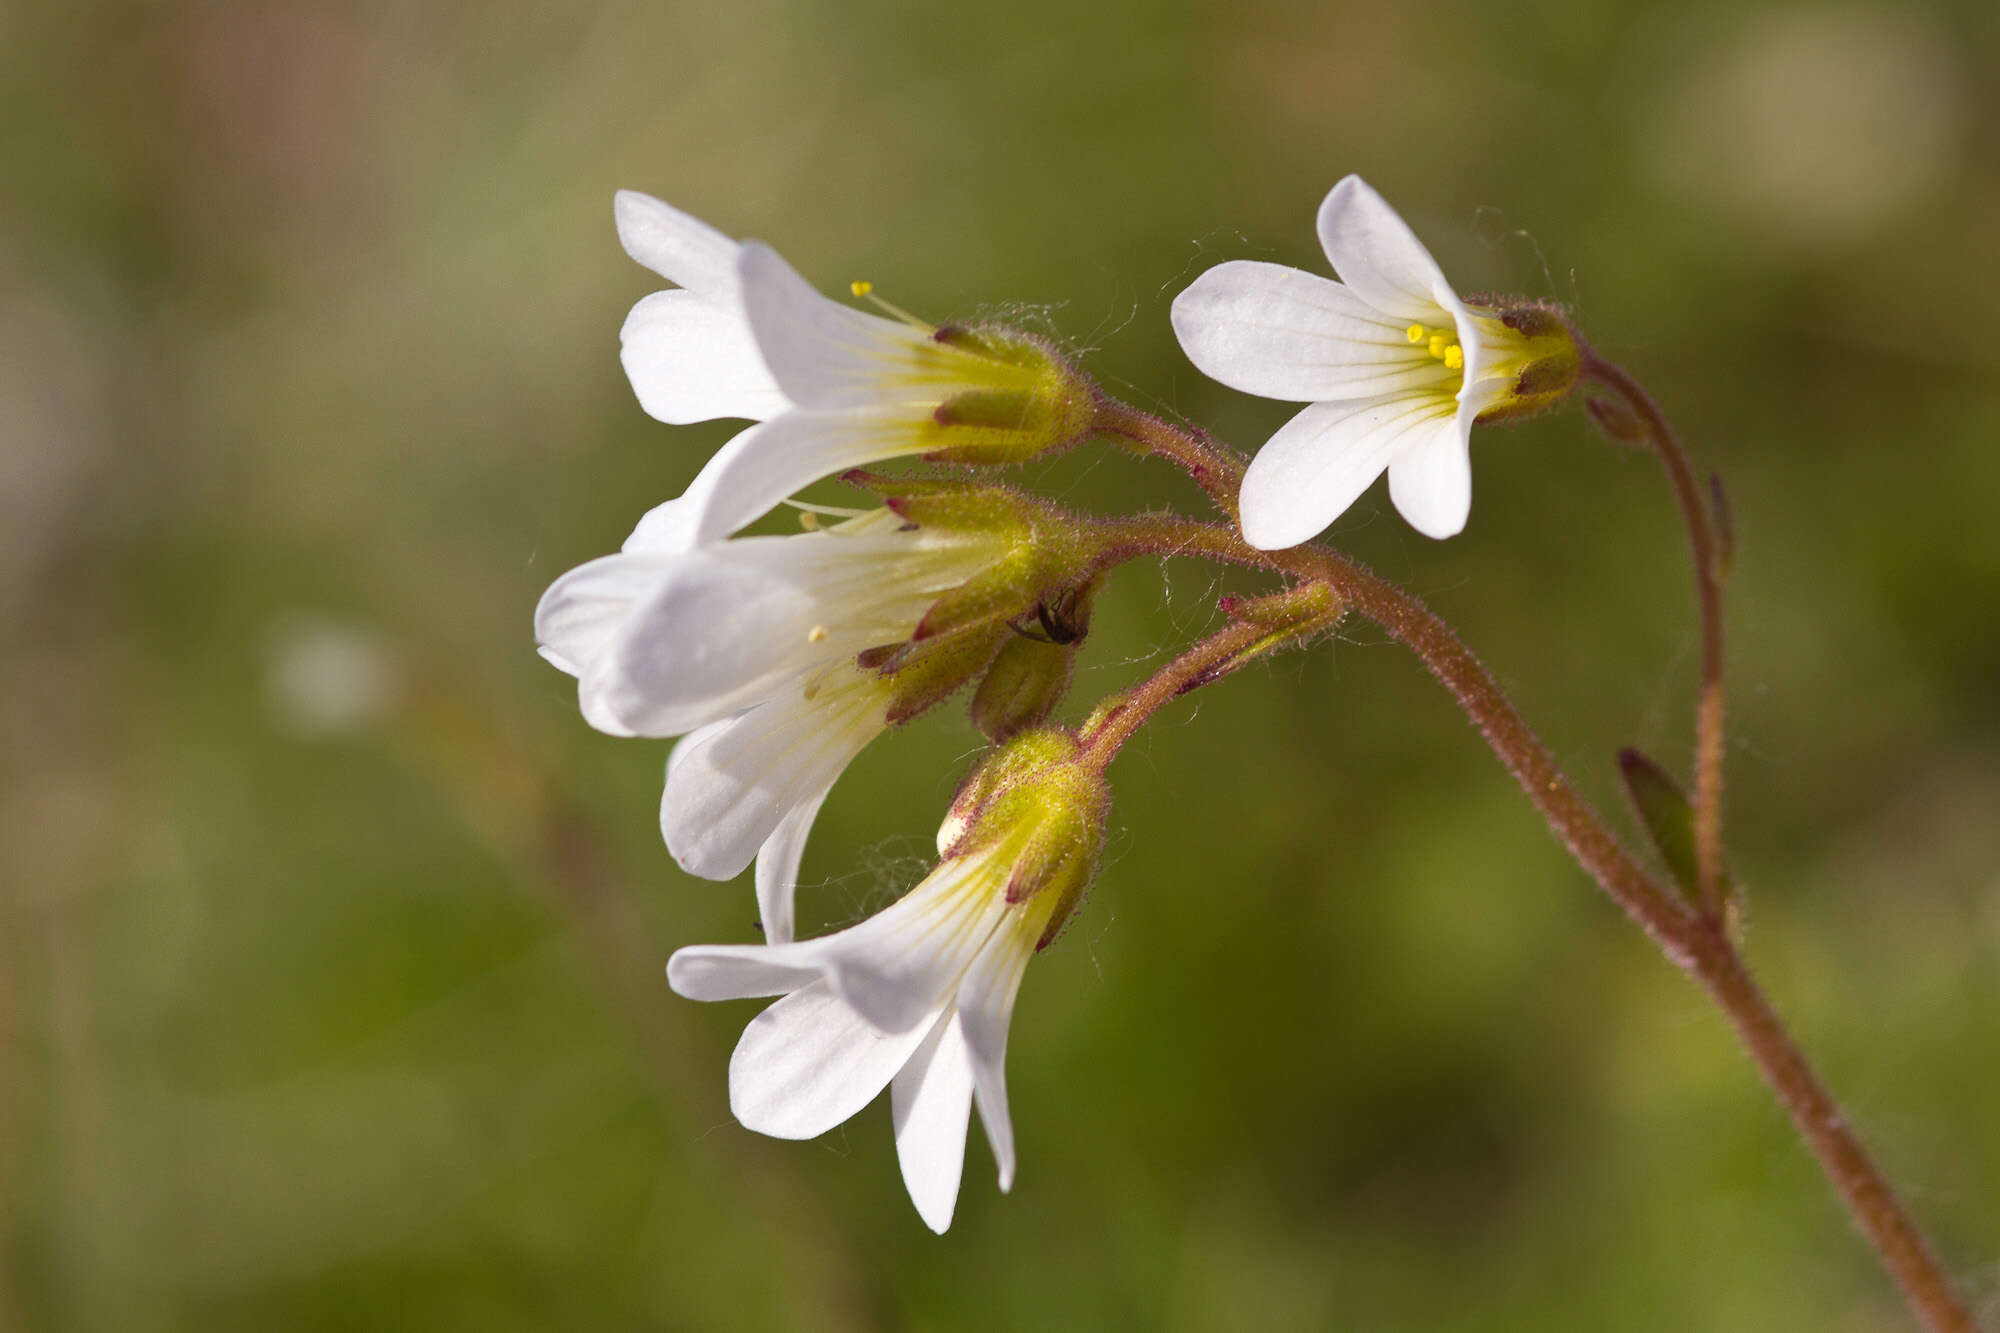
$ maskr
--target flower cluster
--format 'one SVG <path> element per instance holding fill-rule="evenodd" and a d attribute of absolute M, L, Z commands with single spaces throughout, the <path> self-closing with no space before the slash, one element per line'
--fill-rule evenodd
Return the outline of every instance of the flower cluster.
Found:
<path fill-rule="evenodd" d="M 779 1137 L 814 1137 L 854 1115 L 888 1085 L 904 1178 L 923 1221 L 941 1232 L 955 1210 L 970 1110 L 977 1103 L 1006 1189 L 1015 1169 L 1003 1068 L 1008 1018 L 1027 959 L 1069 919 L 1097 864 L 1108 800 L 1102 767 L 1146 710 L 1337 619 L 1339 599 L 1312 584 L 1272 598 L 1267 617 L 1228 604 L 1240 633 L 1160 687 L 1099 708 L 1105 744 L 1046 723 L 1066 690 L 1110 552 L 1179 554 L 1179 536 L 1140 517 L 1113 541 L 1106 526 L 977 475 L 1114 431 L 1096 388 L 1045 340 L 1000 326 L 927 324 L 884 305 L 891 318 L 822 296 L 765 245 L 736 241 L 655 199 L 627 191 L 616 198 L 618 232 L 630 256 L 676 285 L 635 304 L 621 333 L 623 364 L 643 409 L 669 424 L 735 417 L 751 423 L 713 455 L 681 496 L 646 512 L 620 550 L 563 574 L 541 599 L 535 628 L 542 655 L 575 678 L 585 720 L 613 736 L 682 737 L 667 765 L 660 828 L 675 861 L 697 876 L 731 879 L 753 864 L 764 943 L 681 948 L 668 966 L 671 987 L 694 1000 L 781 996 L 748 1026 L 730 1064 L 731 1105 L 744 1126 Z M 1234 388 L 1314 403 L 1267 444 L 1242 482 L 1240 560 L 1312 537 L 1386 468 L 1396 506 L 1422 531 L 1441 537 L 1462 528 L 1470 495 L 1465 445 L 1472 423 L 1529 410 L 1567 390 L 1577 361 L 1564 325 L 1545 311 L 1461 300 L 1385 203 L 1351 177 L 1321 209 L 1321 236 L 1345 283 L 1267 264 L 1222 264 L 1174 302 L 1173 323 L 1194 363 Z M 998 746 L 963 787 L 940 833 L 938 867 L 896 904 L 860 924 L 813 940 L 794 940 L 794 894 L 809 827 L 841 772 L 874 738 L 970 686 L 972 720 Z M 738 535 L 808 485 L 836 475 L 873 496 L 869 507 L 850 511 L 800 504 L 803 532 Z M 907 457 L 942 466 L 943 476 L 890 476 L 859 469 Z"/>

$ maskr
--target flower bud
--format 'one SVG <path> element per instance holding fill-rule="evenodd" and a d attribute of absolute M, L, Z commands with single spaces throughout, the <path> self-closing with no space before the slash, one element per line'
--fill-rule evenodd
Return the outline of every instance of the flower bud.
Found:
<path fill-rule="evenodd" d="M 1075 737 L 1058 729 L 1042 728 L 1023 733 L 996 753 L 966 784 L 940 831 L 941 855 L 958 858 L 989 849 L 1003 852 L 1012 867 L 1005 894 L 1009 903 L 1030 903 L 1043 920 L 1036 948 L 1045 947 L 1066 923 L 1094 875 L 1103 844 L 1110 792 L 1099 769 L 1083 762 Z"/>
<path fill-rule="evenodd" d="M 971 713 L 974 724 L 990 739 L 998 743 L 1046 720 L 1065 693 L 1073 674 L 1077 651 L 1088 629 L 1092 588 L 1084 588 L 1038 606 L 1034 624 L 1013 626 L 1013 636 L 1004 643 L 973 698 Z"/>

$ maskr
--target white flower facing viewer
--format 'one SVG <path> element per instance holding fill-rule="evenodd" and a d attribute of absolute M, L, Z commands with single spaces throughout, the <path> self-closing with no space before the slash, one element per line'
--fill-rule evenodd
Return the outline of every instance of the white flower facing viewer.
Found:
<path fill-rule="evenodd" d="M 783 996 L 749 1024 L 730 1061 L 730 1106 L 745 1127 L 779 1138 L 814 1138 L 851 1118 L 889 1086 L 898 1155 L 905 1184 L 923 1221 L 938 1233 L 948 1228 L 956 1204 L 971 1106 L 977 1103 L 1004 1190 L 1011 1188 L 1016 1158 L 1003 1069 L 1012 1006 L 1028 961 L 1061 928 L 1090 880 L 1100 851 L 1108 792 L 1098 771 L 1076 761 L 1075 743 L 1065 732 L 1026 732 L 988 762 L 1002 780 L 967 784 L 979 797 L 973 812 L 957 811 L 955 831 L 937 868 L 901 900 L 858 926 L 799 943 L 682 948 L 668 962 L 673 990 L 696 1001 Z"/>
<path fill-rule="evenodd" d="M 1380 196 L 1357 176 L 1347 176 L 1329 193 L 1318 213 L 1318 236 L 1340 282 L 1271 262 L 1233 261 L 1211 268 L 1175 299 L 1170 316 L 1183 349 L 1199 370 L 1238 391 L 1311 404 L 1268 440 L 1250 465 L 1241 490 L 1241 524 L 1245 540 L 1262 549 L 1281 549 L 1309 540 L 1339 516 L 1386 470 L 1392 502 L 1413 528 L 1436 539 L 1456 535 L 1467 523 L 1471 494 L 1469 448 L 1472 425 L 1533 412 L 1561 398 L 1575 382 L 1579 356 L 1566 324 L 1556 312 L 1537 305 L 1490 306 L 1460 299 L 1418 238 Z"/>

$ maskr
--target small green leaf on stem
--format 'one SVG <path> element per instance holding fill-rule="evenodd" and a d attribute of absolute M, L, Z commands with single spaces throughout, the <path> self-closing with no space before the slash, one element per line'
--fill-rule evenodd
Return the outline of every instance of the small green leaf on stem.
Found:
<path fill-rule="evenodd" d="M 1699 903 L 1699 871 L 1693 806 L 1681 785 L 1657 763 L 1639 751 L 1630 747 L 1620 750 L 1618 758 L 1621 775 L 1634 808 L 1670 874 L 1690 904 Z M 1720 884 L 1725 901 L 1733 896 L 1733 887 L 1726 871 Z"/>

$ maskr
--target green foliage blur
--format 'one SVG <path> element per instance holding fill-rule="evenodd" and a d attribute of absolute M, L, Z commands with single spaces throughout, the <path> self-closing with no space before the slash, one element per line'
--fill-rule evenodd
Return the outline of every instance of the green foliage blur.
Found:
<path fill-rule="evenodd" d="M 524 3 L 34 0 L 0 23 L 0 1227 L 0 1328 L 46 1330 L 865 1329 L 1870 1330 L 1908 1327 L 1895 1296 L 1719 1019 L 1589 884 L 1415 661 L 1367 627 L 1184 700 L 1120 758 L 1109 863 L 1073 926 L 1029 971 L 1009 1056 L 1022 1173 L 1005 1198 L 975 1130 L 955 1227 L 934 1239 L 903 1197 L 884 1104 L 809 1145 L 757 1139 L 728 1117 L 726 1059 L 754 1004 L 692 1006 L 667 992 L 661 967 L 680 944 L 754 939 L 751 893 L 678 873 L 654 822 L 666 744 L 592 733 L 529 632 L 538 593 L 682 487 L 731 427 L 665 428 L 639 411 L 615 358 L 625 309 L 660 284 L 619 251 L 610 196 L 632 186 L 778 248 L 830 292 L 856 278 L 931 319 L 1000 314 L 1057 335 L 1110 390 L 1254 446 L 1293 410 L 1207 383 L 1177 353 L 1166 306 L 1208 264 L 1248 256 L 1322 269 L 1311 220 L 1332 182 L 1359 170 L 1405 213 L 1461 287 L 1555 298 L 1659 396 L 1732 498 L 1730 832 L 1755 966 L 1987 1317 L 2000 1310 L 2000 548 L 1999 11 L 1985 0 L 1357 4 Z M 1629 744 L 1685 770 L 1696 642 L 1682 533 L 1654 460 L 1596 437 L 1577 410 L 1478 435 L 1470 530 L 1442 545 L 1412 534 L 1374 489 L 1331 536 L 1458 624 L 1588 792 L 1627 832 L 1614 755 Z M 833 793 L 807 858 L 802 925 L 850 923 L 911 885 L 976 738 L 956 708 L 879 741 Z M 1104 591 L 1065 717 L 1139 677 L 1208 623 L 1226 577 L 1182 563 L 1124 569 Z M 1185 479 L 1096 448 L 1021 474 L 1079 506 L 1203 510 Z"/>

